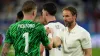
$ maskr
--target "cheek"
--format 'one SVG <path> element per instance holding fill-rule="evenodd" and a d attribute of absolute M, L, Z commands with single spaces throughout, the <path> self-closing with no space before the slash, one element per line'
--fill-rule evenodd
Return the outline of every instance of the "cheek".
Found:
<path fill-rule="evenodd" d="M 43 18 L 45 18 L 45 13 L 43 13 Z"/>
<path fill-rule="evenodd" d="M 65 22 L 66 21 L 70 21 L 72 19 L 69 17 L 64 17 Z"/>
<path fill-rule="evenodd" d="M 71 16 L 70 18 L 69 16 L 68 21 L 72 21 L 73 20 Z"/>

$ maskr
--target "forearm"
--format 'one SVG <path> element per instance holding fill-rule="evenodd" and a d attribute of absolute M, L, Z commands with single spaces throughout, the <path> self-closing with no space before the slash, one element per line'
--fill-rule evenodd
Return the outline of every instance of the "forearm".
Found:
<path fill-rule="evenodd" d="M 84 49 L 85 56 L 92 56 L 92 49 L 90 48 L 86 49 Z"/>
<path fill-rule="evenodd" d="M 44 47 L 41 42 L 40 47 L 40 56 L 43 56 L 44 48 Z"/>
<path fill-rule="evenodd" d="M 53 46 L 53 39 L 51 38 L 49 38 L 51 46 L 52 48 Z"/>
<path fill-rule="evenodd" d="M 58 46 L 58 45 L 57 41 L 54 40 L 53 43 L 53 48 L 59 47 Z"/>
<path fill-rule="evenodd" d="M 53 45 L 53 42 L 51 38 L 49 38 L 49 40 L 50 42 L 48 46 L 44 46 L 47 48 L 45 49 L 51 50 Z"/>
<path fill-rule="evenodd" d="M 85 56 L 93 56 L 90 54 L 85 54 Z"/>
<path fill-rule="evenodd" d="M 53 37 L 53 48 L 55 48 L 61 45 L 61 41 L 59 37 L 55 37 L 54 39 Z"/>
<path fill-rule="evenodd" d="M 11 46 L 11 44 L 5 43 L 2 49 L 1 56 L 7 56 L 8 51 L 10 46 Z"/>
<path fill-rule="evenodd" d="M 91 53 L 87 53 L 87 54 L 84 55 L 86 56 L 92 56 L 92 54 Z"/>

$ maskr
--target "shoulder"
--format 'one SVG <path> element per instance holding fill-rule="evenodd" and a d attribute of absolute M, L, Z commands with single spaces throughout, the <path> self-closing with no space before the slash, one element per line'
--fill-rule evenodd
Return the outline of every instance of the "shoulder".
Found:
<path fill-rule="evenodd" d="M 83 35 L 81 36 L 90 36 L 90 34 L 87 30 L 80 26 L 78 26 L 78 30 L 79 29 L 81 34 Z"/>
<path fill-rule="evenodd" d="M 44 25 L 38 22 L 35 22 L 35 27 L 39 30 L 40 30 L 44 29 Z"/>
<path fill-rule="evenodd" d="M 46 29 L 48 27 L 53 28 L 55 25 L 55 23 L 49 23 L 44 26 Z"/>
<path fill-rule="evenodd" d="M 13 28 L 18 24 L 14 23 L 10 25 L 9 28 Z"/>
<path fill-rule="evenodd" d="M 17 27 L 16 28 L 16 23 L 12 23 L 14 24 L 11 24 L 7 30 L 7 34 L 9 32 L 10 33 L 14 32 Z"/>
<path fill-rule="evenodd" d="M 59 22 L 57 22 L 58 25 L 62 27 L 65 27 L 64 24 L 63 24 Z"/>
<path fill-rule="evenodd" d="M 38 22 L 35 22 L 35 25 L 38 27 L 44 27 L 44 25 Z"/>
<path fill-rule="evenodd" d="M 52 26 L 53 27 L 54 26 L 65 27 L 62 23 L 58 22 L 54 22 L 56 23 L 49 23 L 45 26 Z"/>

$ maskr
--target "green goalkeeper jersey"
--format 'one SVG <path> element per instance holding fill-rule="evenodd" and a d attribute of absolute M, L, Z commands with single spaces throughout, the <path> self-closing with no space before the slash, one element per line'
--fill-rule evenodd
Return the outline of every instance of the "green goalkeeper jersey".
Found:
<path fill-rule="evenodd" d="M 45 30 L 43 25 L 39 23 L 34 22 L 30 20 L 24 20 L 20 21 L 11 25 L 7 31 L 6 33 L 6 37 L 5 42 L 8 43 L 13 44 L 15 51 L 15 56 L 40 56 L 40 43 L 42 42 L 43 45 L 46 46 L 50 43 L 46 33 L 46 30 Z"/>

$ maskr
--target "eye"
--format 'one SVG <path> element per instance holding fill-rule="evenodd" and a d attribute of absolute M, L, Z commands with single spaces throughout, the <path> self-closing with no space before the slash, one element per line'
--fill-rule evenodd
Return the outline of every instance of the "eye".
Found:
<path fill-rule="evenodd" d="M 65 15 L 65 17 L 69 17 L 69 15 Z"/>
<path fill-rule="evenodd" d="M 65 15 L 62 17 L 69 17 L 69 15 Z"/>

